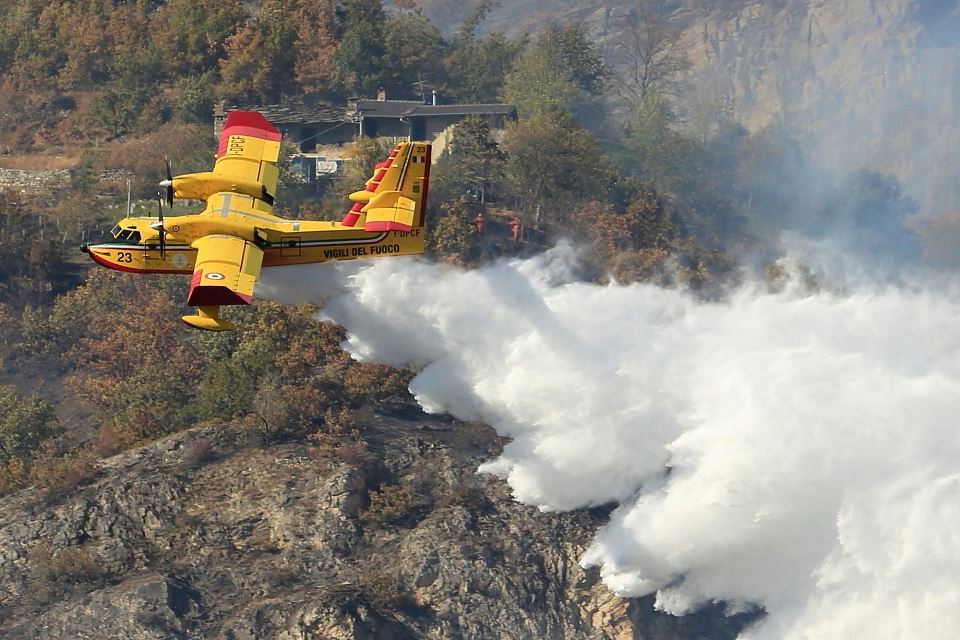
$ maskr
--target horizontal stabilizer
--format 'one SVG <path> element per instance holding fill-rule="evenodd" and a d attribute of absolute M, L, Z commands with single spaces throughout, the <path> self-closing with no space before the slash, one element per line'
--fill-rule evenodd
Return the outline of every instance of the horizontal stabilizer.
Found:
<path fill-rule="evenodd" d="M 417 202 L 397 191 L 387 191 L 381 193 L 377 193 L 363 209 L 366 216 L 366 221 L 364 225 L 364 231 L 408 231 L 413 227 L 416 214 Z"/>
<path fill-rule="evenodd" d="M 354 202 L 365 203 L 369 202 L 375 194 L 370 191 L 365 190 L 361 190 L 352 193 L 349 195 L 349 199 Z"/>

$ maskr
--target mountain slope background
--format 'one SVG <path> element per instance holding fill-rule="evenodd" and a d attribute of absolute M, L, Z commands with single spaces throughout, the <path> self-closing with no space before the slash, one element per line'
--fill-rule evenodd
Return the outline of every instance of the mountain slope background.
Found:
<path fill-rule="evenodd" d="M 952 0 L 855 0 L 840 3 L 788 0 L 777 2 L 699 2 L 680 0 L 661 3 L 529 0 L 494 4 L 481 28 L 515 35 L 538 31 L 551 22 L 583 25 L 602 48 L 615 49 L 627 22 L 648 6 L 679 32 L 691 63 L 690 82 L 700 93 L 691 100 L 720 96 L 729 103 L 734 118 L 753 132 L 773 124 L 787 128 L 800 142 L 809 141 L 809 152 L 832 171 L 863 167 L 896 175 L 927 215 L 956 210 L 960 204 L 960 189 L 955 168 L 960 160 L 960 132 L 955 115 L 960 88 L 960 4 Z M 419 4 L 445 31 L 454 32 L 469 8 L 448 0 L 425 0 Z"/>

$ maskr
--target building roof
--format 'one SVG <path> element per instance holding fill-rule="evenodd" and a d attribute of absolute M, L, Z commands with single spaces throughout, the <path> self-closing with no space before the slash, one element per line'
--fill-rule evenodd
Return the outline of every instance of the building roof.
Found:
<path fill-rule="evenodd" d="M 348 107 L 340 107 L 324 104 L 307 105 L 302 101 L 291 101 L 283 104 L 267 105 L 228 105 L 223 110 L 224 114 L 234 111 L 251 110 L 258 111 L 270 122 L 275 125 L 295 124 L 308 125 L 324 123 L 350 122 L 362 113 L 364 118 L 438 117 L 448 116 L 497 115 L 516 118 L 516 109 L 513 105 L 499 104 L 461 104 L 443 105 L 425 104 L 419 101 L 362 99 L 351 100 Z"/>
<path fill-rule="evenodd" d="M 270 122 L 275 125 L 294 124 L 306 124 L 347 122 L 351 120 L 345 107 L 341 107 L 322 104 L 308 105 L 301 101 L 291 101 L 283 104 L 267 105 L 229 105 L 224 111 L 257 110 Z"/>
<path fill-rule="evenodd" d="M 362 112 L 364 118 L 394 118 L 418 116 L 424 117 L 435 116 L 499 115 L 511 117 L 517 116 L 515 106 L 503 104 L 466 104 L 440 105 L 426 104 L 415 101 L 359 99 L 351 102 L 348 114 L 356 115 Z"/>

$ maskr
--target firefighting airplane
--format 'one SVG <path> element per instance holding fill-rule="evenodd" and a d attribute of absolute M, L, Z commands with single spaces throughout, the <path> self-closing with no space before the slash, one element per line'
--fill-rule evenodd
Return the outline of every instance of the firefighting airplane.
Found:
<path fill-rule="evenodd" d="M 186 303 L 197 308 L 197 314 L 181 317 L 184 322 L 196 328 L 218 331 L 233 330 L 233 324 L 218 317 L 220 306 L 250 304 L 260 268 L 265 267 L 423 253 L 424 247 L 424 220 L 431 156 L 429 142 L 403 142 L 397 145 L 383 162 L 377 163 L 365 189 L 350 194 L 352 209 L 338 222 L 283 219 L 271 214 L 277 183 L 281 134 L 258 112 L 233 112 L 228 115 L 219 139 L 213 171 L 171 177 L 168 164 L 167 179 L 159 184 L 166 189 L 167 206 L 172 206 L 173 198 L 204 200 L 207 207 L 197 214 L 163 218 L 161 205 L 157 217 L 132 217 L 121 219 L 112 230 L 112 241 L 81 247 L 98 264 L 124 272 L 192 274 Z"/>

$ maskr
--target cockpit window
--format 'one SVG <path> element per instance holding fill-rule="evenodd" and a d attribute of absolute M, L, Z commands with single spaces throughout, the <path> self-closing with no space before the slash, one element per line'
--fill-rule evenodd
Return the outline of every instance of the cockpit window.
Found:
<path fill-rule="evenodd" d="M 121 230 L 115 237 L 119 240 L 136 243 L 139 243 L 141 236 L 140 232 L 135 230 Z"/>
<path fill-rule="evenodd" d="M 115 238 L 119 237 L 120 231 L 121 233 L 121 228 L 119 225 L 115 225 L 111 231 L 111 235 Z"/>

